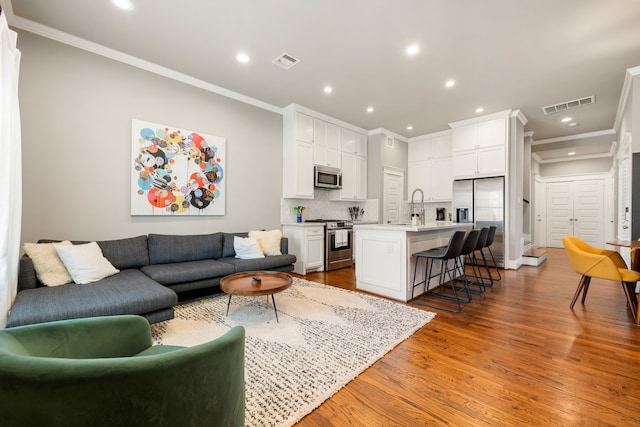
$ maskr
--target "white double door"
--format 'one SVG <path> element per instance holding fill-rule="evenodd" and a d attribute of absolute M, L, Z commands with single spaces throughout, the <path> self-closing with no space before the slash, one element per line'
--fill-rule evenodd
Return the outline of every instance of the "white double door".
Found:
<path fill-rule="evenodd" d="M 576 235 L 591 246 L 602 248 L 604 244 L 604 180 L 583 180 L 581 181 L 547 183 L 547 246 L 563 248 L 562 237 L 566 235 Z"/>

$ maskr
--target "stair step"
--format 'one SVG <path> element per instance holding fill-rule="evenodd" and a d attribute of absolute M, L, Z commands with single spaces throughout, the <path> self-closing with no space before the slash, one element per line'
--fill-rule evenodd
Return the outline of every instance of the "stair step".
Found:
<path fill-rule="evenodd" d="M 546 249 L 542 248 L 534 248 L 527 251 L 523 254 L 523 256 L 530 257 L 546 257 L 546 253 L 547 253 Z"/>
<path fill-rule="evenodd" d="M 522 257 L 524 265 L 535 266 L 540 266 L 545 260 L 546 262 L 547 253 L 546 249 L 542 248 L 534 248 L 525 252 Z"/>

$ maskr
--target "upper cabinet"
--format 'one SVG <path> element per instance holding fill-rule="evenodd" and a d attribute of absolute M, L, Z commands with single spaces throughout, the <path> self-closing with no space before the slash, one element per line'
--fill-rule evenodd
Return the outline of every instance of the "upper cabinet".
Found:
<path fill-rule="evenodd" d="M 313 119 L 314 139 L 314 163 L 318 165 L 328 166 L 337 168 L 341 168 L 341 128 L 334 124 L 318 119 Z"/>
<path fill-rule="evenodd" d="M 507 130 L 508 111 L 487 117 L 458 122 L 450 124 L 453 129 L 453 178 L 466 178 L 504 175 L 506 171 L 506 150 L 508 137 Z"/>
<path fill-rule="evenodd" d="M 408 146 L 408 195 L 412 194 L 414 190 L 419 189 L 424 192 L 424 200 L 432 202 L 441 201 L 450 201 L 452 197 L 452 187 L 453 177 L 451 168 L 452 160 L 452 138 L 450 130 L 420 137 L 411 140 Z"/>
<path fill-rule="evenodd" d="M 365 135 L 348 129 L 342 128 L 341 131 L 341 150 L 345 153 L 349 153 L 361 156 L 367 156 L 367 136 Z"/>
<path fill-rule="evenodd" d="M 314 141 L 314 119 L 310 116 L 302 113 L 296 112 L 295 115 L 295 139 L 302 142 L 313 143 Z"/>
<path fill-rule="evenodd" d="M 367 199 L 367 136 L 361 133 L 345 128 L 341 128 L 342 171 L 342 189 L 333 191 L 330 196 L 330 200 L 360 201 Z"/>
<path fill-rule="evenodd" d="M 365 133 L 354 130 L 358 128 L 295 104 L 291 104 L 283 109 L 283 198 L 314 198 L 314 164 L 343 169 L 343 190 L 331 190 L 330 198 L 338 200 L 366 200 L 366 160 L 367 138 Z"/>

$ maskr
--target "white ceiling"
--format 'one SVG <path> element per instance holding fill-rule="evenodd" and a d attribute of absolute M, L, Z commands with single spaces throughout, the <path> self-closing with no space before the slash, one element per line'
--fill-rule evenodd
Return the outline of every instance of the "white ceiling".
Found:
<path fill-rule="evenodd" d="M 482 106 L 485 114 L 508 109 L 520 109 L 528 120 L 524 130 L 533 132 L 536 141 L 613 129 L 626 69 L 640 65 L 640 0 L 215 0 L 131 0 L 135 8 L 129 12 L 116 9 L 109 0 L 0 0 L 11 25 L 79 46 L 77 37 L 97 44 L 95 51 L 108 47 L 279 108 L 294 102 L 369 130 L 382 127 L 408 138 L 446 129 L 448 123 L 477 115 L 476 108 Z M 594 95 L 597 103 L 546 116 L 540 107 Z M 288 71 L 277 67 L 271 61 L 285 51 L 301 60 Z M 410 58 L 404 51 L 411 42 L 420 44 L 420 53 Z M 241 64 L 234 59 L 240 50 L 252 57 L 249 63 Z M 571 127 L 559 120 L 570 115 L 578 125 Z M 448 78 L 457 80 L 453 89 L 443 86 Z M 323 92 L 325 84 L 334 87 L 330 95 Z M 370 105 L 376 109 L 372 114 L 365 111 Z"/>

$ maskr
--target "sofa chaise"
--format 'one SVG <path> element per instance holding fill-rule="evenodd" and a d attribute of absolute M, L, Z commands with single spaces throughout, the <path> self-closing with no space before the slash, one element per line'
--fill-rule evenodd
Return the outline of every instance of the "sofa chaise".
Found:
<path fill-rule="evenodd" d="M 178 293 L 207 288 L 219 291 L 219 283 L 223 277 L 237 272 L 257 270 L 292 271 L 296 257 L 288 253 L 288 239 L 283 237 L 280 241 L 281 255 L 272 255 L 254 259 L 236 259 L 234 247 L 234 236 L 247 237 L 249 233 L 228 233 L 219 232 L 205 235 L 170 235 L 152 234 L 122 239 L 97 242 L 105 258 L 120 272 L 93 283 L 83 284 L 70 283 L 61 286 L 47 287 L 38 280 L 32 260 L 26 255 L 21 258 L 18 282 L 18 292 L 7 321 L 8 327 L 76 318 L 131 314 L 144 316 L 151 324 L 173 318 L 173 306 L 178 303 Z M 40 240 L 39 243 L 51 243 L 57 240 Z M 87 242 L 72 242 L 76 244 Z"/>

